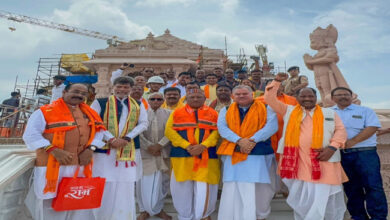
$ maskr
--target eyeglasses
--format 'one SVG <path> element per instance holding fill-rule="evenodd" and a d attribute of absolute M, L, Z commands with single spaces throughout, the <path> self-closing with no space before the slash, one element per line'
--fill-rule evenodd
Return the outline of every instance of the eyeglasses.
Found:
<path fill-rule="evenodd" d="M 153 101 L 163 101 L 163 99 L 161 98 L 151 98 L 148 100 Z"/>

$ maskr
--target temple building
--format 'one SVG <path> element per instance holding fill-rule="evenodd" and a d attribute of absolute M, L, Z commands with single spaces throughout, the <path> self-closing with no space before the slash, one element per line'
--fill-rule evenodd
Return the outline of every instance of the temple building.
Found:
<path fill-rule="evenodd" d="M 198 44 L 181 39 L 172 35 L 168 28 L 163 35 L 155 37 L 151 32 L 145 39 L 131 41 L 127 43 L 122 43 L 115 47 L 111 46 L 105 49 L 96 50 L 92 59 L 83 63 L 94 70 L 98 75 L 98 81 L 94 86 L 96 89 L 97 97 L 103 97 L 109 95 L 111 90 L 111 85 L 110 81 L 111 73 L 120 67 L 123 63 L 134 64 L 135 68 L 127 68 L 125 74 L 131 75 L 135 75 L 140 72 L 146 67 L 153 67 L 155 74 L 172 69 L 177 73 L 191 69 L 196 69 L 200 64 L 205 71 L 210 71 L 216 66 L 222 67 L 224 54 L 223 50 L 217 49 L 211 49 Z"/>

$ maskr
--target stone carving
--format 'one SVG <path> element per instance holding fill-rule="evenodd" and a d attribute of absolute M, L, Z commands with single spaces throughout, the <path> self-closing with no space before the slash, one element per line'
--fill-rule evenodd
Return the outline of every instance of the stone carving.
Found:
<path fill-rule="evenodd" d="M 325 29 L 319 27 L 313 31 L 310 35 L 310 47 L 314 50 L 319 52 L 313 56 L 306 54 L 303 57 L 307 68 L 314 71 L 315 79 L 315 83 L 320 93 L 321 97 L 322 105 L 325 107 L 329 107 L 335 104 L 331 99 L 331 90 L 337 87 L 345 87 L 350 88 L 336 64 L 339 60 L 335 44 L 337 40 L 338 34 L 337 29 L 331 24 Z M 360 100 L 358 99 L 356 94 L 353 94 L 353 103 L 360 104 Z"/>
<path fill-rule="evenodd" d="M 167 28 L 162 36 L 154 36 L 151 32 L 143 39 L 134 40 L 120 44 L 116 47 L 109 47 L 105 49 L 100 49 L 95 51 L 93 59 L 83 63 L 98 72 L 99 76 L 99 80 L 94 86 L 97 91 L 97 97 L 105 97 L 111 93 L 111 83 L 110 81 L 111 73 L 117 69 L 125 62 L 134 64 L 136 68 L 129 70 L 123 74 L 134 74 L 141 71 L 146 67 L 150 67 L 154 68 L 155 73 L 159 73 L 168 69 L 174 69 L 176 73 L 186 71 L 192 67 L 197 65 L 196 60 L 198 59 L 201 46 L 203 49 L 203 59 L 204 63 L 203 67 L 206 71 L 210 71 L 217 66 L 222 66 L 222 60 L 224 51 L 219 49 L 211 49 L 177 37 L 171 34 Z"/>

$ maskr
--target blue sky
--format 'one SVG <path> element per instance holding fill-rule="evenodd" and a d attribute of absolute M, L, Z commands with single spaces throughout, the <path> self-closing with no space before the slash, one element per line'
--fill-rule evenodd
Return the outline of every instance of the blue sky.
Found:
<path fill-rule="evenodd" d="M 160 36 L 166 28 L 170 28 L 172 35 L 213 48 L 224 49 L 224 37 L 227 36 L 228 54 L 239 54 L 239 48 L 243 48 L 248 56 L 255 53 L 254 44 L 263 44 L 267 46 L 269 60 L 274 62 L 276 66 L 284 66 L 285 61 L 288 66 L 297 65 L 301 67 L 301 73 L 309 77 L 310 85 L 314 86 L 313 73 L 304 66 L 302 57 L 304 53 L 316 54 L 309 46 L 309 35 L 318 25 L 324 28 L 329 24 L 333 24 L 338 30 L 339 36 L 336 44 L 340 58 L 338 65 L 350 86 L 359 96 L 363 104 L 375 108 L 390 108 L 390 75 L 387 71 L 390 60 L 390 4 L 388 0 L 320 1 L 297 1 L 285 0 L 273 1 L 251 0 L 110 0 L 50 0 L 18 1 L 2 0 L 0 9 L 16 13 L 119 36 L 129 40 L 144 38 L 150 32 Z M 93 52 L 106 47 L 105 41 L 26 24 L 16 24 L 1 18 L 0 23 L 0 100 L 5 99 L 13 89 L 16 75 L 26 83 L 35 77 L 38 58 L 43 57 L 50 57 L 63 53 Z M 16 31 L 10 32 L 8 26 L 16 27 Z"/>

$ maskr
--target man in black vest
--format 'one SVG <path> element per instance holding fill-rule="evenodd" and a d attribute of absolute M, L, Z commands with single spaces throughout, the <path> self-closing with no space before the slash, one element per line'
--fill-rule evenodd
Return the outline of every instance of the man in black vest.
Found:
<path fill-rule="evenodd" d="M 142 162 L 139 149 L 135 149 L 134 146 L 140 146 L 136 137 L 148 128 L 148 123 L 146 111 L 143 105 L 139 105 L 136 100 L 129 96 L 131 89 L 134 84 L 133 80 L 129 77 L 124 76 L 116 78 L 113 83 L 113 95 L 107 98 L 96 99 L 91 106 L 101 117 L 107 129 L 108 129 L 105 135 L 111 138 L 106 146 L 103 150 L 97 149 L 94 155 L 94 160 L 93 175 L 106 178 L 106 183 L 101 208 L 94 210 L 95 219 L 114 219 L 116 220 L 127 219 L 132 215 L 132 219 L 136 219 L 134 191 L 134 184 L 142 175 Z"/>

